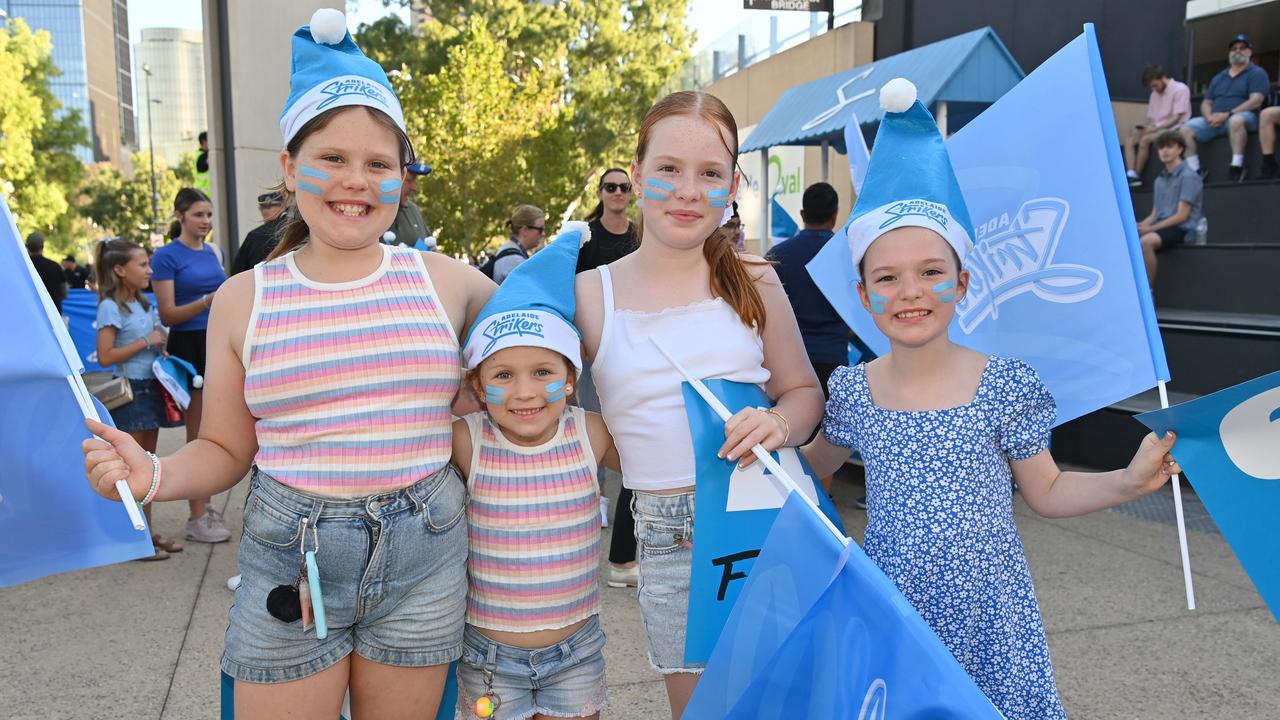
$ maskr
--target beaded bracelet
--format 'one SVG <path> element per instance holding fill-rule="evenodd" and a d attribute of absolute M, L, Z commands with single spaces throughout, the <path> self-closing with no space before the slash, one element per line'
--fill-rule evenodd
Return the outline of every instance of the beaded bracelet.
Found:
<path fill-rule="evenodd" d="M 776 417 L 782 421 L 784 428 L 784 438 L 781 445 L 785 446 L 789 438 L 790 429 L 788 420 L 783 415 L 772 408 L 758 407 L 756 409 Z"/>
<path fill-rule="evenodd" d="M 161 475 L 161 467 L 160 462 L 157 456 L 150 452 L 146 452 L 153 465 L 153 475 L 150 487 L 148 491 L 140 501 L 138 501 L 139 506 L 145 506 L 152 502 L 159 488 Z"/>

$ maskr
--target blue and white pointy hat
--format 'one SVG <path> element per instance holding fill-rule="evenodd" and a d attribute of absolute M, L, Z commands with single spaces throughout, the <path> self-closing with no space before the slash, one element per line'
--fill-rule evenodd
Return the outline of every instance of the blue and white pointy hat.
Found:
<path fill-rule="evenodd" d="M 327 110 L 342 106 L 363 105 L 383 112 L 403 131 L 405 127 L 403 109 L 382 67 L 364 55 L 356 45 L 347 31 L 345 14 L 335 9 L 321 8 L 314 13 L 310 25 L 300 27 L 292 36 L 292 55 L 291 90 L 279 120 L 285 147 L 305 124 Z"/>
<path fill-rule="evenodd" d="M 576 310 L 575 279 L 579 248 L 591 238 L 587 222 L 565 222 L 560 233 L 549 244 L 511 272 L 480 312 L 465 341 L 463 350 L 467 368 L 474 369 L 489 356 L 508 347 L 531 346 L 548 348 L 565 356 L 578 370 L 582 371 L 581 336 L 573 322 Z"/>
<path fill-rule="evenodd" d="M 880 102 L 886 112 L 878 130 L 862 189 L 845 230 L 850 245 L 855 274 L 868 247 L 883 234 L 903 226 L 914 226 L 933 230 L 949 243 L 963 263 L 973 244 L 972 223 L 941 135 L 933 117 L 917 99 L 916 87 L 906 79 L 896 77 L 881 89 Z"/>

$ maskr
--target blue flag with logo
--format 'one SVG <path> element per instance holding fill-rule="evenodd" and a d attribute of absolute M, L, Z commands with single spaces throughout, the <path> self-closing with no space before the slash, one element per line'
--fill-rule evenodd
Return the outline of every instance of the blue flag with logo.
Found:
<path fill-rule="evenodd" d="M 975 247 L 964 264 L 971 277 L 967 295 L 958 303 L 950 332 L 953 341 L 985 353 L 1016 357 L 1032 364 L 1056 399 L 1059 424 L 1154 387 L 1169 374 L 1145 271 L 1110 102 L 1092 25 L 1086 25 L 1084 33 L 1059 51 L 947 142 L 947 148 L 975 228 Z M 889 343 L 858 299 L 849 246 L 841 231 L 806 267 L 850 328 L 879 355 L 889 352 Z"/>
<path fill-rule="evenodd" d="M 853 541 L 843 547 L 800 498 L 792 495 L 779 514 L 682 718 L 686 720 L 789 720 L 793 718 L 826 718 L 856 720 L 976 720 L 1002 717 L 916 611 Z"/>
<path fill-rule="evenodd" d="M 683 383 L 683 394 L 693 439 L 696 464 L 696 514 L 685 654 L 685 662 L 702 663 L 708 659 L 731 608 L 739 595 L 773 523 L 788 494 L 758 461 L 744 469 L 716 456 L 725 439 L 724 423 L 688 383 Z M 783 448 L 773 454 L 776 460 L 822 509 L 838 528 L 842 525 L 835 507 L 796 448 Z M 707 380 L 703 382 L 734 414 L 745 407 L 768 407 L 773 405 L 762 389 L 756 385 L 723 380 Z"/>
<path fill-rule="evenodd" d="M 0 587 L 7 587 L 52 574 L 130 560 L 154 553 L 148 532 L 135 530 L 123 506 L 94 494 L 86 479 L 81 443 L 91 435 L 84 426 L 85 408 L 96 407 L 99 417 L 110 425 L 110 414 L 85 390 L 78 376 L 83 368 L 63 323 L 29 259 L 4 199 L 0 196 L 0 286 L 6 288 L 7 348 L 0 356 L 0 464 L 5 469 L 0 474 Z"/>
<path fill-rule="evenodd" d="M 1170 408 L 1139 414 L 1136 418 L 1159 435 L 1171 429 L 1178 435 L 1172 452 L 1214 521 L 1278 621 L 1280 617 L 1280 497 L 1280 372 L 1276 372 Z"/>

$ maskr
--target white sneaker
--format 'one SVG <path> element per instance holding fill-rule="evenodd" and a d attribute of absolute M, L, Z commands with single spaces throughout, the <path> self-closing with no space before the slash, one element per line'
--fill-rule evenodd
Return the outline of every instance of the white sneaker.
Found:
<path fill-rule="evenodd" d="M 601 527 L 605 528 L 609 527 L 609 521 L 608 516 L 610 501 L 608 497 L 602 496 L 599 499 L 601 523 Z"/>
<path fill-rule="evenodd" d="M 617 588 L 634 587 L 638 587 L 639 579 L 639 572 L 638 565 L 633 565 L 628 568 L 622 568 L 610 563 L 606 576 L 606 583 L 608 587 Z"/>
<path fill-rule="evenodd" d="M 209 543 L 219 543 L 228 541 L 231 534 L 219 520 L 212 511 L 208 511 L 199 518 L 191 519 L 186 523 L 185 534 L 186 538 L 193 541 Z"/>
<path fill-rule="evenodd" d="M 241 584 L 242 578 L 242 574 L 238 574 L 227 579 L 226 586 L 230 591 L 235 592 Z"/>

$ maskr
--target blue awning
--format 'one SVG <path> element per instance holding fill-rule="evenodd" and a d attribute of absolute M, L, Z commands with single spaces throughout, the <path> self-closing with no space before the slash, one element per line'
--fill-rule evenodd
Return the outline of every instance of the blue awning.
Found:
<path fill-rule="evenodd" d="M 939 101 L 956 102 L 993 103 L 1026 75 L 993 30 L 986 27 L 914 49 L 792 88 L 785 92 L 740 147 L 742 153 L 778 146 L 799 145 L 818 145 L 826 141 L 839 152 L 845 152 L 843 130 L 851 112 L 855 112 L 862 126 L 879 123 L 883 113 L 878 101 L 878 89 L 894 77 L 906 77 L 918 87 L 918 99 L 929 108 Z"/>

